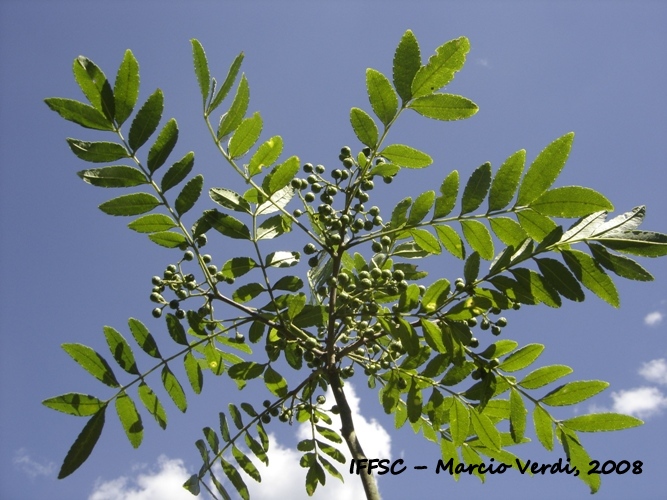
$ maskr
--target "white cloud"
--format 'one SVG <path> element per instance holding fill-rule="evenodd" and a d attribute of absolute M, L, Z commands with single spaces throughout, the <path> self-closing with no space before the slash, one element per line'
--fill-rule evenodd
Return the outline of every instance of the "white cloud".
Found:
<path fill-rule="evenodd" d="M 660 412 L 661 409 L 667 407 L 667 399 L 659 389 L 654 387 L 640 387 L 632 389 L 613 392 L 611 396 L 613 400 L 613 411 L 621 413 L 630 414 L 642 418 L 648 417 Z"/>
<path fill-rule="evenodd" d="M 347 474 L 351 457 L 344 442 L 335 446 L 347 457 L 347 464 L 341 464 L 328 457 L 326 458 L 335 465 L 345 480 L 345 483 L 327 474 L 325 486 L 319 485 L 314 495 L 309 498 L 305 490 L 305 480 L 306 470 L 298 464 L 302 454 L 296 450 L 284 447 L 276 441 L 274 436 L 270 434 L 269 467 L 257 465 L 263 478 L 261 484 L 250 480 L 246 482 L 253 499 L 266 500 L 289 498 L 296 500 L 336 498 L 342 500 L 352 500 L 365 497 L 359 476 Z M 345 390 L 353 415 L 356 432 L 367 457 L 376 458 L 391 458 L 391 439 L 389 434 L 376 420 L 363 417 L 359 411 L 359 399 L 350 383 L 346 383 Z M 311 437 L 310 425 L 304 424 L 298 427 L 296 434 L 299 440 Z M 340 419 L 335 416 L 331 428 L 340 430 Z M 326 395 L 328 401 L 333 401 L 333 394 L 329 391 Z M 381 478 L 378 485 L 381 489 Z M 320 435 L 318 439 L 324 440 Z"/>
<path fill-rule="evenodd" d="M 139 473 L 134 479 L 123 476 L 109 481 L 98 480 L 94 486 L 94 490 L 88 498 L 90 500 L 192 500 L 193 496 L 182 487 L 184 483 L 190 475 L 187 471 L 181 459 L 170 459 L 162 454 L 158 459 L 157 469 Z M 145 466 L 137 468 L 143 470 Z"/>
<path fill-rule="evenodd" d="M 477 64 L 484 67 L 489 67 L 489 63 L 488 59 L 484 58 L 478 58 L 476 61 Z"/>
<path fill-rule="evenodd" d="M 55 473 L 55 464 L 51 462 L 45 463 L 41 463 L 31 458 L 24 447 L 16 451 L 13 461 L 13 463 L 27 475 L 32 478 L 40 476 L 53 476 Z"/>
<path fill-rule="evenodd" d="M 658 325 L 662 322 L 664 318 L 664 314 L 658 311 L 654 311 L 646 315 L 644 319 L 644 323 L 648 326 L 653 327 Z"/>
<path fill-rule="evenodd" d="M 663 358 L 659 359 L 655 359 L 643 364 L 638 373 L 650 382 L 661 384 L 667 384 L 667 360 Z"/>

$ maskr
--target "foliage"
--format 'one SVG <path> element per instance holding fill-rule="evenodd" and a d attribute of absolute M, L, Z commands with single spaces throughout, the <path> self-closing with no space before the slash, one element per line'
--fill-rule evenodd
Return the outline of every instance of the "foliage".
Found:
<path fill-rule="evenodd" d="M 139 360 L 123 333 L 107 325 L 103 330 L 112 358 L 124 376 L 98 352 L 81 344 L 63 344 L 63 349 L 84 369 L 113 390 L 104 398 L 70 392 L 44 401 L 47 407 L 72 415 L 90 417 L 64 460 L 59 478 L 70 475 L 89 457 L 103 429 L 107 410 L 112 402 L 131 445 L 139 447 L 144 426 L 139 405 L 164 429 L 168 420 L 163 402 L 151 386 L 158 374 L 164 389 L 179 411 L 187 410 L 186 387 L 201 394 L 205 378 L 227 375 L 241 388 L 264 383 L 269 396 L 262 406 L 228 404 L 215 427 L 206 427 L 197 444 L 203 466 L 184 486 L 195 495 L 203 488 L 231 498 L 218 473 L 219 469 L 242 498 L 248 498 L 247 477 L 259 481 L 262 476 L 248 455 L 267 465 L 269 443 L 265 426 L 276 416 L 280 422 L 310 422 L 311 436 L 298 444 L 309 495 L 330 475 L 342 480 L 336 464 L 346 461 L 339 447 L 345 441 L 354 459 L 363 458 L 342 382 L 359 370 L 378 393 L 384 412 L 394 415 L 397 428 L 408 425 L 441 448 L 443 459 L 471 465 L 489 458 L 513 464 L 512 445 L 524 443 L 529 412 L 539 443 L 551 451 L 556 437 L 573 465 L 585 470 L 590 459 L 577 432 L 620 430 L 642 424 L 637 418 L 615 414 L 587 415 L 559 421 L 548 409 L 583 402 L 608 387 L 604 381 L 560 381 L 573 371 L 563 364 L 532 368 L 545 346 L 492 339 L 508 324 L 501 311 L 532 305 L 561 306 L 562 300 L 584 301 L 584 288 L 618 308 L 619 296 L 609 273 L 644 282 L 653 277 L 629 255 L 655 258 L 667 254 L 667 235 L 638 229 L 646 212 L 643 206 L 609 219 L 612 204 L 599 192 L 580 186 L 552 187 L 568 158 L 573 138 L 571 132 L 553 141 L 526 167 L 526 151 L 514 152 L 494 173 L 489 162 L 476 168 L 461 188 L 458 171 L 447 174 L 440 187 L 400 201 L 384 220 L 377 206 L 366 207 L 379 180 L 386 182 L 432 163 L 430 155 L 402 143 L 387 143 L 389 130 L 404 111 L 443 121 L 461 120 L 476 114 L 478 107 L 466 97 L 440 92 L 463 66 L 470 44 L 465 37 L 446 42 L 423 65 L 416 37 L 407 30 L 395 51 L 392 79 L 373 69 L 366 70 L 366 85 L 372 114 L 356 106 L 350 110 L 351 127 L 362 145 L 358 152 L 342 147 L 339 167 L 330 171 L 292 157 L 280 159 L 284 143 L 278 134 L 259 142 L 264 128 L 260 113 L 248 115 L 249 85 L 245 75 L 239 76 L 243 53 L 235 59 L 221 85 L 211 76 L 203 47 L 192 39 L 195 74 L 201 92 L 203 116 L 219 154 L 249 187 L 243 194 L 221 186 L 207 190 L 214 207 L 185 223 L 204 188 L 203 175 L 192 176 L 194 153 L 188 153 L 164 169 L 180 133 L 174 118 L 162 123 L 164 94 L 158 88 L 139 108 L 127 129 L 122 127 L 134 112 L 139 94 L 139 65 L 128 49 L 112 85 L 98 66 L 83 56 L 74 61 L 74 76 L 90 104 L 59 98 L 45 99 L 48 106 L 66 119 L 87 128 L 114 133 L 115 142 L 67 141 L 73 153 L 83 161 L 108 164 L 78 172 L 85 183 L 106 188 L 141 188 L 103 202 L 99 208 L 108 215 L 133 217 L 128 227 L 174 252 L 175 263 L 152 279 L 153 317 L 163 317 L 173 344 L 168 352 L 137 318 L 128 320 L 129 333 L 148 358 Z M 452 280 L 439 276 L 429 284 L 416 262 L 444 251 L 463 261 L 462 277 Z M 223 262 L 203 252 L 210 234 L 235 240 Z M 288 247 L 292 230 L 302 231 L 309 240 L 302 253 Z M 221 120 L 213 121 L 212 115 L 240 81 Z M 378 497 L 372 476 L 361 474 L 368 498 Z M 578 475 L 595 492 L 599 487 L 599 475 Z M 331 429 L 331 414 L 340 414 L 342 429 Z M 329 387 L 335 396 L 333 404 L 322 395 Z M 560 219 L 579 218 L 565 229 Z M 182 364 L 187 379 L 176 377 Z"/>

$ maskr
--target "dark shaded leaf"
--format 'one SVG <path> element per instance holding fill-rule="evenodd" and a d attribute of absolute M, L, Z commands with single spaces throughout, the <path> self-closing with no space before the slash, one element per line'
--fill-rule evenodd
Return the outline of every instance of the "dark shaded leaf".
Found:
<path fill-rule="evenodd" d="M 67 141 L 70 148 L 77 157 L 83 160 L 96 163 L 102 163 L 111 162 L 130 157 L 125 148 L 120 144 L 108 142 L 89 142 L 68 138 Z"/>
<path fill-rule="evenodd" d="M 157 89 L 146 101 L 142 107 L 140 108 L 132 122 L 129 133 L 128 142 L 132 151 L 136 151 L 147 141 L 157 128 L 161 119 L 164 107 L 164 98 L 161 90 Z"/>
<path fill-rule="evenodd" d="M 392 73 L 394 86 L 398 94 L 405 103 L 412 98 L 412 82 L 417 72 L 421 66 L 421 59 L 420 50 L 417 39 L 411 30 L 407 30 L 403 35 L 396 49 L 393 60 L 393 69 Z"/>
<path fill-rule="evenodd" d="M 110 166 L 85 170 L 77 172 L 78 176 L 87 183 L 99 187 L 113 188 L 118 187 L 131 187 L 148 183 L 148 180 L 143 172 L 133 167 L 118 165 L 120 166 Z"/>
<path fill-rule="evenodd" d="M 104 427 L 106 405 L 92 417 L 86 424 L 72 445 L 65 458 L 58 475 L 58 479 L 62 479 L 68 476 L 78 469 L 87 459 L 92 451 L 98 440 Z"/>
<path fill-rule="evenodd" d="M 178 127 L 175 119 L 171 118 L 165 125 L 158 136 L 152 147 L 150 148 L 147 159 L 147 164 L 148 168 L 151 173 L 155 172 L 159 167 L 163 165 L 175 146 L 178 138 Z"/>

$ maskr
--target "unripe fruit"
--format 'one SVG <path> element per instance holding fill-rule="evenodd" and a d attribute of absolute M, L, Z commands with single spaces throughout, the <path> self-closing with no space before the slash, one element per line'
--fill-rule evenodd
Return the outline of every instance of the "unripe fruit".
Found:
<path fill-rule="evenodd" d="M 162 279 L 158 276 L 153 276 L 152 279 L 152 284 L 156 286 L 161 286 L 162 284 Z"/>
<path fill-rule="evenodd" d="M 175 313 L 175 316 L 179 319 L 183 319 L 186 317 L 186 313 L 185 311 L 181 309 L 177 309 Z"/>
<path fill-rule="evenodd" d="M 382 251 L 383 249 L 383 247 L 381 243 L 374 241 L 371 247 L 373 251 L 377 253 Z"/>
<path fill-rule="evenodd" d="M 321 405 L 322 405 L 326 403 L 326 397 L 323 395 L 319 395 L 317 398 L 317 403 Z"/>
<path fill-rule="evenodd" d="M 316 267 L 318 263 L 318 259 L 315 255 L 314 257 L 311 257 L 308 261 L 308 265 L 311 267 Z"/>
<path fill-rule="evenodd" d="M 501 333 L 501 328 L 496 325 L 492 325 L 491 328 L 491 330 L 492 334 L 497 336 L 498 335 Z"/>
<path fill-rule="evenodd" d="M 150 294 L 150 299 L 152 302 L 159 303 L 163 302 L 164 301 L 163 297 L 158 293 L 154 292 Z"/>
<path fill-rule="evenodd" d="M 351 154 L 351 148 L 347 146 L 346 146 L 342 148 L 341 147 L 341 152 L 340 154 L 346 157 L 349 157 Z"/>
<path fill-rule="evenodd" d="M 505 317 L 501 317 L 496 321 L 496 325 L 501 328 L 506 326 L 507 324 L 507 320 Z"/>
<path fill-rule="evenodd" d="M 325 172 L 325 168 L 323 165 L 319 164 L 315 167 L 315 171 L 319 174 L 321 174 Z"/>
<path fill-rule="evenodd" d="M 207 238 L 205 234 L 203 234 L 198 236 L 196 242 L 200 248 L 206 245 L 207 242 Z"/>
<path fill-rule="evenodd" d="M 480 328 L 483 330 L 488 330 L 490 326 L 490 322 L 486 319 L 483 319 L 481 323 Z"/>
<path fill-rule="evenodd" d="M 473 380 L 480 380 L 482 377 L 482 373 L 478 370 L 476 370 L 472 372 L 471 376 Z"/>
<path fill-rule="evenodd" d="M 269 424 L 271 421 L 271 416 L 268 414 L 266 414 L 262 416 L 261 419 L 264 424 Z"/>
<path fill-rule="evenodd" d="M 353 159 L 348 157 L 343 160 L 343 166 L 347 168 L 351 168 L 354 166 L 354 162 Z"/>
<path fill-rule="evenodd" d="M 388 246 L 391 244 L 392 240 L 390 236 L 386 235 L 384 236 L 382 236 L 381 240 L 380 240 L 383 246 Z"/>
<path fill-rule="evenodd" d="M 162 314 L 162 309 L 158 308 L 156 308 L 152 310 L 152 314 L 154 318 L 160 318 Z"/>
<path fill-rule="evenodd" d="M 179 301 L 174 299 L 169 302 L 169 307 L 172 309 L 178 309 L 179 305 Z"/>
<path fill-rule="evenodd" d="M 303 171 L 307 173 L 312 173 L 313 171 L 313 165 L 309 163 L 307 163 L 303 165 Z"/>
<path fill-rule="evenodd" d="M 373 222 L 370 220 L 366 220 L 364 224 L 364 229 L 368 231 L 372 230 L 374 226 Z"/>
<path fill-rule="evenodd" d="M 400 270 L 395 270 L 392 275 L 394 280 L 399 281 L 403 280 L 405 276 L 404 272 Z"/>
<path fill-rule="evenodd" d="M 477 338 L 473 337 L 470 340 L 469 345 L 471 348 L 475 348 L 479 347 L 479 341 Z"/>
<path fill-rule="evenodd" d="M 340 179 L 342 176 L 342 172 L 340 169 L 336 169 L 331 172 L 332 179 Z"/>
<path fill-rule="evenodd" d="M 369 157 L 371 153 L 371 149 L 368 147 L 366 147 L 362 149 L 362 154 L 363 152 L 364 156 Z"/>
<path fill-rule="evenodd" d="M 309 192 L 304 195 L 304 199 L 307 203 L 311 203 L 315 200 L 315 196 L 314 194 Z"/>
<path fill-rule="evenodd" d="M 270 399 L 269 401 L 268 399 L 263 401 L 263 405 L 265 408 L 269 408 L 271 405 Z"/>
<path fill-rule="evenodd" d="M 293 212 L 294 217 L 300 217 L 303 213 L 303 211 L 299 209 L 295 209 Z"/>
<path fill-rule="evenodd" d="M 311 255 L 317 252 L 317 250 L 316 246 L 312 243 L 308 243 L 308 244 L 304 246 L 304 253 L 308 255 Z"/>
<path fill-rule="evenodd" d="M 477 319 L 473 317 L 474 318 L 469 318 L 467 321 L 467 325 L 472 328 L 473 326 L 474 328 L 477 324 Z"/>
<path fill-rule="evenodd" d="M 176 273 L 178 269 L 176 265 L 172 264 L 171 264 L 167 266 L 166 270 L 172 273 Z"/>
<path fill-rule="evenodd" d="M 183 260 L 187 261 L 191 261 L 194 259 L 194 255 L 193 252 L 188 250 L 188 251 L 185 252 L 183 256 Z"/>
<path fill-rule="evenodd" d="M 292 188 L 296 189 L 300 189 L 301 185 L 301 180 L 297 178 L 293 178 L 290 184 Z"/>

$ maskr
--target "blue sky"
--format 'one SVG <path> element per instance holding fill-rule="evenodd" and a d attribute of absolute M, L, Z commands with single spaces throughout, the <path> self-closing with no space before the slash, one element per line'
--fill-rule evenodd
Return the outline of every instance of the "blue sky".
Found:
<path fill-rule="evenodd" d="M 41 406 L 42 399 L 70 391 L 104 395 L 106 390 L 74 364 L 59 346 L 65 342 L 81 342 L 106 353 L 102 327 L 110 324 L 127 335 L 127 317 L 142 318 L 158 337 L 164 334 L 163 322 L 150 318 L 150 279 L 176 258 L 125 228 L 126 221 L 108 217 L 95 208 L 113 194 L 83 184 L 74 172 L 87 167 L 70 153 L 64 137 L 105 140 L 104 135 L 64 122 L 42 103 L 47 96 L 82 98 L 71 74 L 72 59 L 83 53 L 113 76 L 125 50 L 131 47 L 141 66 L 141 102 L 158 86 L 165 92 L 165 118 L 176 117 L 181 133 L 175 156 L 193 150 L 210 187 L 235 182 L 212 146 L 200 116 L 199 94 L 192 71 L 189 38 L 198 38 L 205 46 L 213 73 L 221 78 L 238 51 L 247 54 L 243 68 L 251 87 L 251 111 L 262 111 L 265 133 L 284 137 L 285 153 L 314 163 L 335 164 L 340 146 L 357 146 L 347 118 L 352 105 L 368 109 L 363 76 L 368 66 L 390 74 L 393 51 L 404 30 L 413 29 L 426 56 L 445 41 L 465 34 L 473 45 L 467 63 L 447 91 L 468 96 L 481 107 L 473 119 L 447 124 L 409 116 L 392 131 L 394 139 L 428 152 L 436 161 L 429 169 L 412 173 L 383 191 L 378 203 L 390 209 L 397 200 L 434 187 L 454 168 L 465 178 L 479 165 L 490 160 L 495 170 L 512 152 L 525 147 L 530 160 L 551 141 L 569 131 L 577 133 L 570 159 L 556 185 L 585 185 L 603 192 L 621 213 L 643 203 L 648 207 L 645 228 L 667 233 L 666 161 L 667 99 L 663 86 L 667 76 L 667 5 L 663 2 L 396 2 L 52 1 L 0 1 L 0 284 L 0 444 L 0 497 L 10 499 L 188 499 L 177 485 L 199 465 L 195 443 L 203 426 L 216 426 L 218 410 L 241 397 L 231 383 L 208 380 L 202 396 L 191 396 L 185 416 L 168 406 L 169 428 L 164 433 L 145 416 L 145 442 L 139 450 L 132 450 L 113 414 L 92 456 L 77 473 L 61 482 L 54 478 L 62 459 L 84 423 Z M 563 407 L 562 418 L 603 408 L 630 412 L 647 420 L 641 428 L 612 434 L 582 435 L 590 455 L 598 460 L 643 460 L 643 475 L 606 475 L 597 498 L 664 498 L 667 400 L 667 262 L 644 259 L 641 263 L 656 277 L 652 284 L 617 280 L 622 304 L 617 311 L 590 294 L 583 304 L 566 303 L 561 309 L 525 308 L 512 315 L 503 335 L 523 343 L 538 342 L 548 346 L 539 362 L 569 364 L 577 379 L 603 379 L 612 387 L 579 407 Z M 544 498 L 589 498 L 582 482 L 565 476 L 527 478 L 516 473 L 488 478 L 485 485 L 465 476 L 457 483 L 445 477 L 414 472 L 379 481 L 384 499 L 492 494 L 496 498 L 532 498 L 538 490 Z M 404 428 L 396 432 L 362 378 L 353 380 L 360 415 L 362 444 L 394 459 L 438 461 L 438 449 Z M 274 425 L 276 456 L 254 498 L 302 497 L 304 477 L 293 451 L 298 429 Z M 536 442 L 516 450 L 521 457 L 542 462 L 556 461 L 563 452 L 545 453 Z M 453 279 L 462 273 L 459 262 L 445 258 L 431 270 Z M 358 498 L 358 490 L 325 490 L 320 498 Z M 230 257 L 224 246 L 211 251 L 221 262 Z"/>

